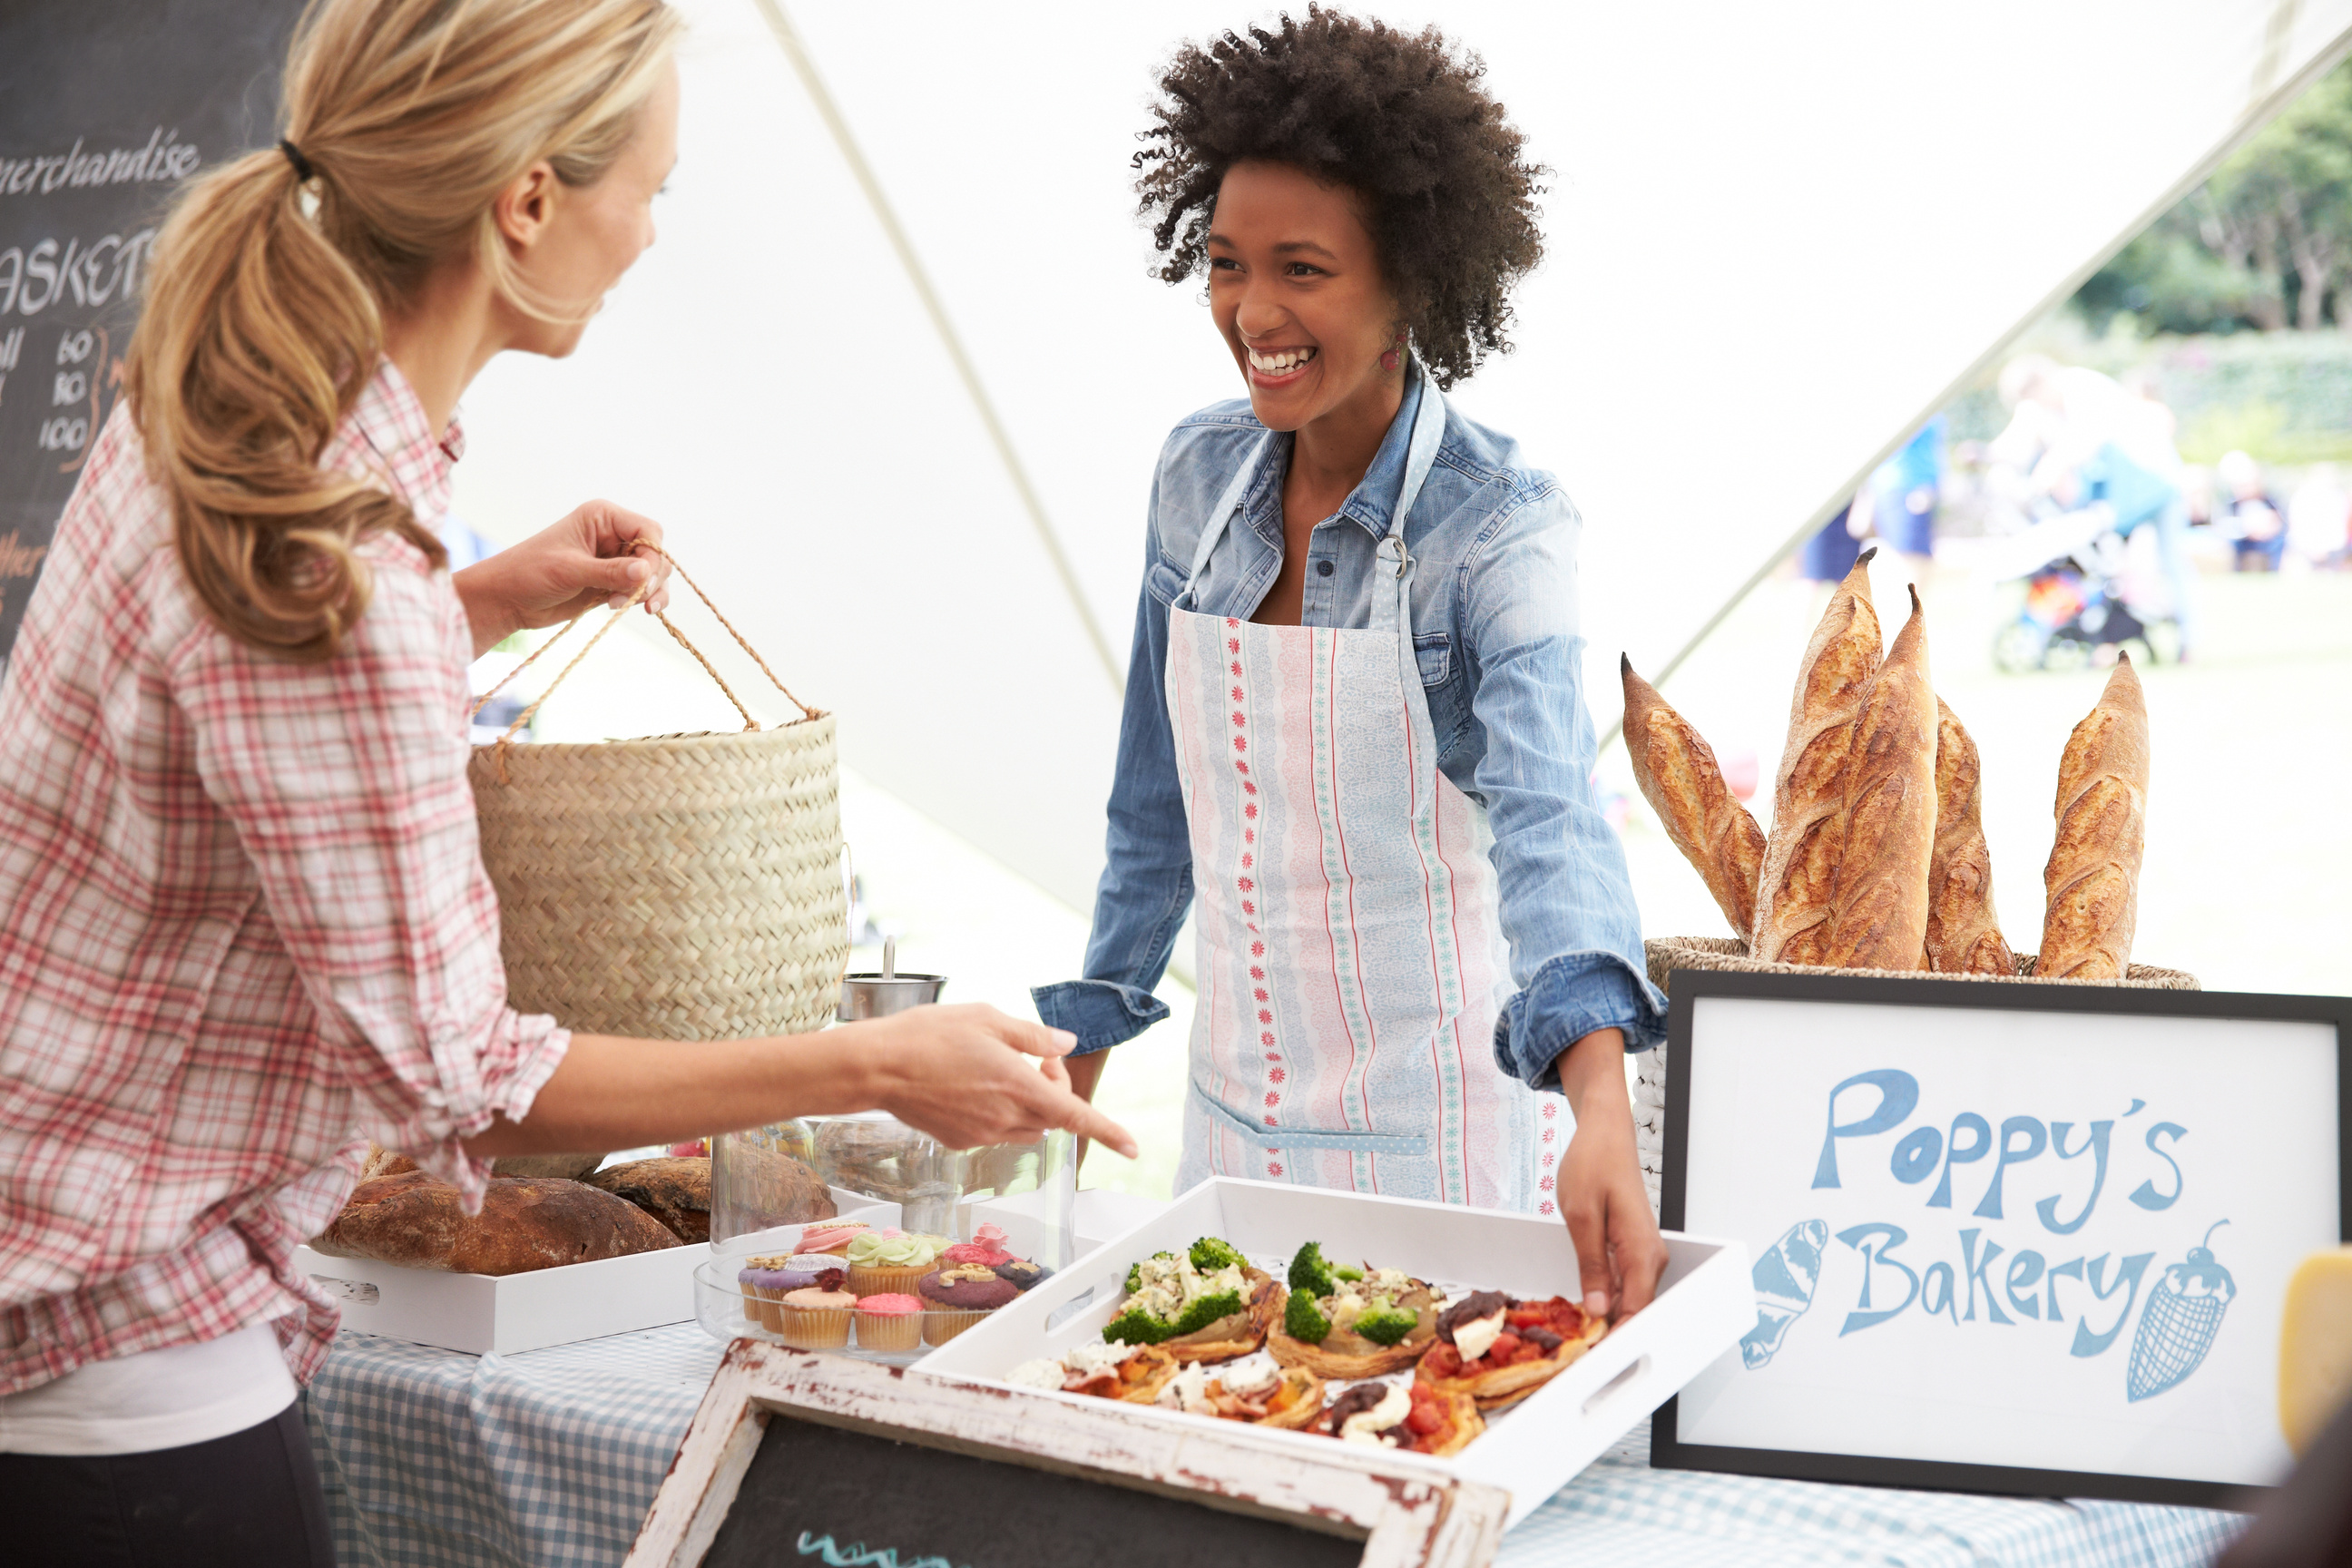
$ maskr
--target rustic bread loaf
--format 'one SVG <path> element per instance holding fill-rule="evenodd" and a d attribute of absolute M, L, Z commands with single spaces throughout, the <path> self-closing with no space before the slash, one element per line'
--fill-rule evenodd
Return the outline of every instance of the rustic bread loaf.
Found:
<path fill-rule="evenodd" d="M 1776 778 L 1773 819 L 1759 879 L 1751 951 L 1759 960 L 1805 963 L 1824 963 L 1844 799 L 1846 763 L 1864 692 L 1882 658 L 1882 630 L 1871 599 L 1867 568 L 1875 550 L 1864 551 L 1835 592 L 1806 649 L 1792 702 L 1789 736 Z"/>
<path fill-rule="evenodd" d="M 1745 935 L 1753 930 L 1758 880 L 1766 847 L 1765 834 L 1728 789 L 1708 742 L 1620 655 L 1624 700 L 1623 736 L 1637 784 L 1675 846 L 1696 868 L 1737 934 Z"/>
<path fill-rule="evenodd" d="M 2121 658 L 2093 711 L 2074 729 L 2062 756 L 2055 804 L 2056 838 L 2045 869 L 2046 913 L 2036 972 L 2037 976 L 2108 981 L 2126 974 L 2136 921 L 2137 878 L 2142 858 L 2150 762 L 2149 729 L 2143 690 L 2127 655 Z"/>
<path fill-rule="evenodd" d="M 1937 818 L 1929 873 L 1926 945 L 1927 967 L 1937 972 L 2014 976 L 2015 957 L 2000 931 L 1992 894 L 1989 849 L 1981 823 L 1981 770 L 1978 748 L 1960 721 L 1939 698 L 1936 767 Z"/>
<path fill-rule="evenodd" d="M 600 1170 L 582 1179 L 585 1184 L 612 1194 L 642 1209 L 687 1243 L 709 1242 L 711 1197 L 711 1164 L 709 1157 L 662 1157 L 630 1162 Z"/>
<path fill-rule="evenodd" d="M 362 1182 L 381 1176 L 401 1174 L 419 1169 L 415 1161 L 405 1154 L 371 1143 L 360 1177 Z"/>
<path fill-rule="evenodd" d="M 810 1165 L 780 1152 L 757 1146 L 748 1137 L 735 1140 L 729 1148 L 725 1170 L 726 1191 L 713 1191 L 713 1203 L 724 1205 L 738 1231 L 835 1217 L 838 1208 L 827 1183 Z"/>
<path fill-rule="evenodd" d="M 496 1157 L 492 1163 L 493 1175 L 500 1176 L 580 1180 L 596 1170 L 604 1157 L 604 1152 L 593 1152 L 523 1155 Z"/>
<path fill-rule="evenodd" d="M 1925 966 L 1928 877 L 1936 827 L 1937 707 L 1930 683 L 1923 611 L 1916 586 L 1910 588 L 1912 613 L 1865 689 L 1848 750 L 1829 920 L 1819 962 L 1832 966 L 1915 971 Z"/>
<path fill-rule="evenodd" d="M 677 1247 L 679 1238 L 646 1213 L 614 1195 L 570 1181 L 538 1178 L 492 1178 L 478 1215 L 463 1215 L 456 1188 L 420 1171 L 361 1183 L 341 1213 L 310 1246 L 330 1256 L 371 1258 L 410 1267 L 500 1276 Z"/>

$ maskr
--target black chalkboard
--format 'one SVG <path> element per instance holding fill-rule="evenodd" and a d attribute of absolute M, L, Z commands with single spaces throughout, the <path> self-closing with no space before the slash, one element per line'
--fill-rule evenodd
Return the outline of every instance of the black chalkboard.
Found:
<path fill-rule="evenodd" d="M 705 1568 L 762 1568 L 861 1564 L 877 1568 L 1356 1568 L 1366 1543 L 1098 1479 L 1052 1472 L 800 1420 L 774 1412 L 736 1497 L 703 1563 Z"/>
<path fill-rule="evenodd" d="M 6 658 L 52 534 L 90 445 L 119 392 L 120 365 L 154 230 L 180 184 L 201 169 L 276 139 L 278 75 L 299 5 L 296 0 L 6 0 L 0 4 L 0 662 Z"/>

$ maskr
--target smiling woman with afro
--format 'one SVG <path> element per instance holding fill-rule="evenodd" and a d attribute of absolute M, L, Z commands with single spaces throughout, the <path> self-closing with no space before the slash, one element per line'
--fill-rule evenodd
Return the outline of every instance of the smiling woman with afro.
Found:
<path fill-rule="evenodd" d="M 1248 394 L 1180 422 L 1155 472 L 1103 872 L 1083 978 L 1035 991 L 1041 1017 L 1078 1036 L 1070 1079 L 1091 1096 L 1108 1048 L 1168 1016 L 1152 993 L 1197 897 L 1196 1005 L 1178 1190 L 1215 1173 L 1559 1215 L 1574 1240 L 1585 1312 L 1609 1318 L 1647 1303 L 1666 1258 L 1638 1171 L 1621 1055 L 1664 1038 L 1664 999 L 1645 980 L 1639 921 L 1621 847 L 1593 797 L 1594 730 L 1580 687 L 1573 509 L 1557 480 L 1443 395 L 1507 343 L 1510 289 L 1541 259 L 1536 166 L 1478 62 L 1433 29 L 1412 34 L 1323 8 L 1176 52 L 1134 164 L 1166 281 L 1205 274 L 1210 316 Z"/>

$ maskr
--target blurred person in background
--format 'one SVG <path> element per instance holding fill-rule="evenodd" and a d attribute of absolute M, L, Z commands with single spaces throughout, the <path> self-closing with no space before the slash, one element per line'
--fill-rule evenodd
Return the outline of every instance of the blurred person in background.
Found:
<path fill-rule="evenodd" d="M 2130 392 L 2112 378 L 2085 367 L 2059 365 L 2043 354 L 2026 354 L 2011 361 L 2000 375 L 1999 394 L 2012 411 L 2010 426 L 1987 447 L 1992 464 L 2019 475 L 2029 496 L 2070 510 L 2103 501 L 2113 511 L 2115 531 L 2125 537 L 2152 522 L 2157 530 L 2158 555 L 2179 634 L 2179 658 L 2186 661 L 2198 640 L 2198 601 L 2188 546 L 2189 514 L 2184 468 L 2173 441 L 2174 416 L 2158 399 Z"/>
<path fill-rule="evenodd" d="M 1871 499 L 1867 512 L 1871 531 L 1903 557 L 1914 582 L 1924 582 L 1932 559 L 1936 521 L 1947 461 L 1947 419 L 1940 412 L 1926 422 L 1895 455 L 1874 470 L 1864 489 Z"/>
<path fill-rule="evenodd" d="M 2269 490 L 2266 478 L 2258 461 L 2243 450 L 2231 450 L 2224 455 L 2215 468 L 2223 493 L 2217 497 L 2217 517 L 2234 542 L 2234 569 L 2239 572 L 2277 572 L 2285 551 L 2286 510 Z"/>
<path fill-rule="evenodd" d="M 2287 540 L 2294 555 L 2311 566 L 2325 570 L 2342 570 L 2347 564 L 2347 549 L 2352 547 L 2352 495 L 2343 485 L 2337 467 L 2332 463 L 2316 464 L 2289 498 Z"/>

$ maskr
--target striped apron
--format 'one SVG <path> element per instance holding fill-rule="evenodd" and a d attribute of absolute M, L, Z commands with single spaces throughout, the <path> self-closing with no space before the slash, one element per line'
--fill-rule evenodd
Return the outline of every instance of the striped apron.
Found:
<path fill-rule="evenodd" d="M 1446 416 L 1441 394 L 1423 381 L 1402 488 L 1376 555 L 1381 579 L 1366 629 L 1263 626 L 1192 611 L 1193 587 L 1266 453 L 1263 442 L 1242 466 L 1206 524 L 1186 585 L 1171 605 L 1166 689 L 1198 891 L 1197 995 L 1178 1191 L 1214 1173 L 1551 1215 L 1555 1173 L 1572 1124 L 1560 1096 L 1533 1092 L 1497 1068 L 1491 1039 L 1509 981 L 1485 812 L 1441 773 L 1413 644 L 1403 521 L 1435 458 Z"/>

